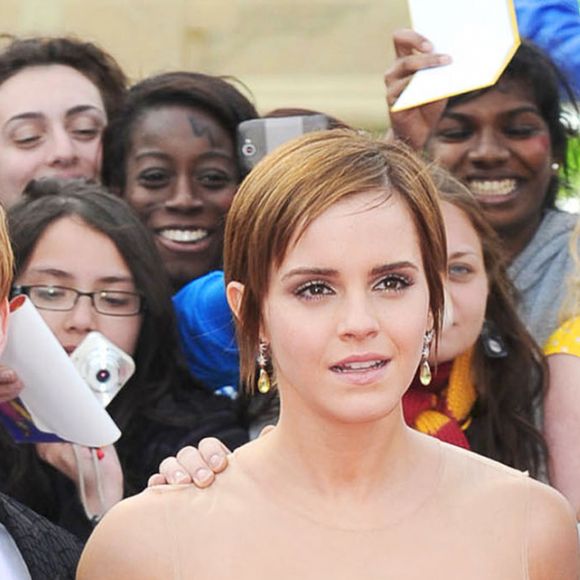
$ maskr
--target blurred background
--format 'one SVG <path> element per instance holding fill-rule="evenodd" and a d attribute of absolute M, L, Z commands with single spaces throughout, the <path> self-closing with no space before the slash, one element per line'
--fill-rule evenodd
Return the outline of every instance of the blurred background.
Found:
<path fill-rule="evenodd" d="M 386 122 L 382 76 L 393 56 L 391 37 L 393 30 L 409 23 L 405 0 L 1 0 L 0 5 L 0 29 L 4 34 L 27 35 L 54 35 L 71 34 L 97 42 L 116 57 L 134 82 L 150 74 L 173 69 L 183 69 L 237 77 L 246 87 L 261 113 L 279 107 L 300 107 L 316 109 L 332 114 L 351 124 L 375 130 L 383 130 Z"/>

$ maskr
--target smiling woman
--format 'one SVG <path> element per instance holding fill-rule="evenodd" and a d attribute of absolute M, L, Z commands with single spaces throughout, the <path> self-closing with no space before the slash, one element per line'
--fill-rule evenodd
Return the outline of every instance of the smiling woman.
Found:
<path fill-rule="evenodd" d="M 43 177 L 79 177 L 99 179 L 101 166 L 101 137 L 109 117 L 116 111 L 124 94 L 126 82 L 124 74 L 111 56 L 93 44 L 69 38 L 31 38 L 13 40 L 0 54 L 0 200 L 6 207 L 17 201 L 29 181 Z"/>
<path fill-rule="evenodd" d="M 225 272 L 228 300 L 236 315 L 243 376 L 253 381 L 258 371 L 256 356 L 267 347 L 273 375 L 281 395 L 280 421 L 273 431 L 237 450 L 230 459 L 230 466 L 215 485 L 202 491 L 190 486 L 153 488 L 113 509 L 95 530 L 81 559 L 77 578 L 203 578 L 220 579 L 413 578 L 464 579 L 466 571 L 478 580 L 576 578 L 578 571 L 577 531 L 568 505 L 558 493 L 514 470 L 421 434 L 404 425 L 401 401 L 421 358 L 426 359 L 432 336 L 439 333 L 443 304 L 442 278 L 445 270 L 445 235 L 436 192 L 425 167 L 404 148 L 374 141 L 349 131 L 321 131 L 289 142 L 264 159 L 244 180 L 228 214 L 225 236 Z M 267 550 L 255 550 L 255 542 L 268 538 Z M 448 565 L 450 544 L 454 546 L 453 566 Z"/>
<path fill-rule="evenodd" d="M 482 211 L 499 235 L 510 263 L 508 272 L 521 296 L 520 315 L 541 347 L 557 326 L 557 316 L 564 293 L 563 281 L 573 266 L 567 249 L 576 218 L 555 208 L 556 193 L 562 184 L 559 176 L 566 173 L 567 142 L 572 130 L 566 125 L 562 99 L 575 103 L 571 88 L 547 55 L 529 42 L 523 42 L 499 79 L 493 86 L 390 115 L 395 135 L 412 143 L 415 148 L 422 149 L 469 186 L 481 205 Z M 396 59 L 385 75 L 388 104 L 392 105 L 417 70 L 444 64 L 440 55 L 433 54 L 430 43 L 412 29 L 395 32 Z"/>
<path fill-rule="evenodd" d="M 154 235 L 156 243 L 175 289 L 210 271 L 221 267 L 224 219 L 243 174 L 237 160 L 235 145 L 237 125 L 242 121 L 257 117 L 254 107 L 233 85 L 220 78 L 196 73 L 174 72 L 149 78 L 132 87 L 122 111 L 111 123 L 106 135 L 103 180 L 128 201 Z"/>
<path fill-rule="evenodd" d="M 123 496 L 140 491 L 170 447 L 175 453 L 182 444 L 225 429 L 223 435 L 237 445 L 247 440 L 246 430 L 238 423 L 238 416 L 231 401 L 213 396 L 188 374 L 181 361 L 170 297 L 170 288 L 150 234 L 127 204 L 98 185 L 79 180 L 43 180 L 30 183 L 22 200 L 8 211 L 10 235 L 15 249 L 15 294 L 27 294 L 64 349 L 71 355 L 91 331 L 98 331 L 134 358 L 136 372 L 106 408 L 123 433 L 117 444 L 106 449 L 98 471 L 94 470 L 88 448 L 81 448 L 76 455 L 69 444 L 15 445 L 4 429 L 0 429 L 0 489 L 83 538 L 89 535 L 94 521 Z M 87 492 L 81 504 L 83 489 Z"/>

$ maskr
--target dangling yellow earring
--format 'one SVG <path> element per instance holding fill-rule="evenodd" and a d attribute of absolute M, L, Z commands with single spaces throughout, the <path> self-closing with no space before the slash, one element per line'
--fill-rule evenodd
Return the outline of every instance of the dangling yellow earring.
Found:
<path fill-rule="evenodd" d="M 269 393 L 271 387 L 271 383 L 270 378 L 266 369 L 267 364 L 268 360 L 268 344 L 261 340 L 259 342 L 259 353 L 257 358 L 257 362 L 260 369 L 257 384 L 258 391 L 263 394 Z"/>
<path fill-rule="evenodd" d="M 433 330 L 429 330 L 424 335 L 421 359 L 419 375 L 419 380 L 423 386 L 428 386 L 431 382 L 432 378 L 432 374 L 428 359 L 430 351 L 430 345 L 433 338 Z"/>

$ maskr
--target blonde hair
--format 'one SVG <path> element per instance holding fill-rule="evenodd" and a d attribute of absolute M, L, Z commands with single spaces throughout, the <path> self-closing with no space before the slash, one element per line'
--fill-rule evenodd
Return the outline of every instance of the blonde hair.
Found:
<path fill-rule="evenodd" d="M 14 268 L 14 258 L 8 232 L 6 220 L 6 215 L 4 209 L 0 205 L 0 300 L 4 300 L 8 298 L 12 284 Z"/>
<path fill-rule="evenodd" d="M 224 242 L 224 269 L 226 283 L 237 281 L 245 285 L 236 323 L 242 378 L 250 388 L 254 385 L 262 306 L 268 287 L 272 268 L 280 266 L 291 243 L 297 240 L 314 220 L 332 206 L 346 197 L 372 191 L 384 191 L 386 201 L 394 192 L 401 196 L 411 213 L 418 237 L 430 296 L 430 307 L 436 333 L 440 330 L 443 302 L 442 277 L 446 269 L 446 247 L 444 227 L 437 200 L 437 193 L 425 165 L 405 146 L 375 140 L 349 130 L 332 130 L 312 133 L 291 141 L 264 158 L 252 171 L 239 188 L 227 217 Z"/>

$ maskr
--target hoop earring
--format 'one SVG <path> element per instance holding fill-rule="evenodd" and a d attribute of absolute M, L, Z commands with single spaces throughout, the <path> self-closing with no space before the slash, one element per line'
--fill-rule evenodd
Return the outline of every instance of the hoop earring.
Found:
<path fill-rule="evenodd" d="M 257 362 L 260 369 L 257 384 L 258 391 L 262 394 L 265 394 L 269 392 L 271 387 L 271 383 L 270 378 L 266 369 L 268 361 L 268 344 L 260 339 L 259 344 L 259 353 L 257 358 Z"/>
<path fill-rule="evenodd" d="M 428 386 L 431 382 L 432 378 L 432 374 L 428 359 L 430 351 L 430 347 L 434 334 L 433 330 L 429 330 L 424 335 L 419 375 L 419 380 L 423 386 Z"/>

